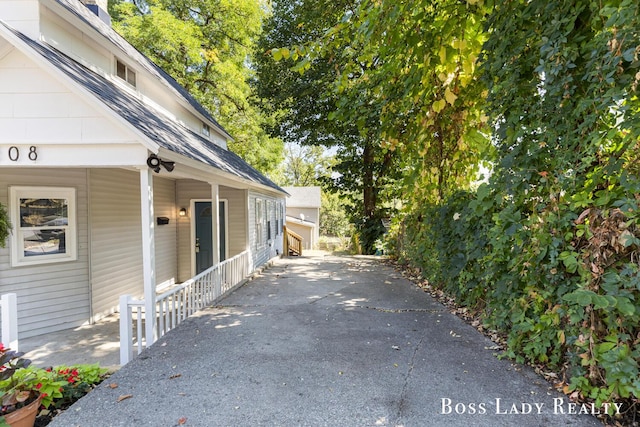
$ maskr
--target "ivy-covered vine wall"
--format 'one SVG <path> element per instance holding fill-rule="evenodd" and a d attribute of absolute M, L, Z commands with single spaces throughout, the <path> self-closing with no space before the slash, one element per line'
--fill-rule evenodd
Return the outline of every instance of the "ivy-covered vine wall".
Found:
<path fill-rule="evenodd" d="M 638 86 L 640 82 L 640 4 L 635 0 L 562 1 L 534 0 L 505 0 L 494 5 L 487 15 L 486 36 L 479 71 L 486 86 L 486 106 L 495 152 L 490 179 L 474 190 L 456 192 L 439 203 L 416 203 L 394 228 L 391 242 L 398 257 L 419 267 L 432 284 L 440 286 L 483 316 L 487 324 L 508 336 L 508 355 L 522 362 L 543 363 L 567 374 L 567 390 L 600 403 L 640 397 L 640 109 Z"/>

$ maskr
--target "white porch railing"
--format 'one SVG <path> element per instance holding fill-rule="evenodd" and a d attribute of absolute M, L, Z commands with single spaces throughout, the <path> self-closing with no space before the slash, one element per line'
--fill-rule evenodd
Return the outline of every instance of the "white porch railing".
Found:
<path fill-rule="evenodd" d="M 121 365 L 128 363 L 133 357 L 135 348 L 139 355 L 144 348 L 150 346 L 158 338 L 165 334 L 195 312 L 210 305 L 216 300 L 230 291 L 251 273 L 253 266 L 249 250 L 237 255 L 214 266 L 183 283 L 175 286 L 156 296 L 156 322 L 158 337 L 145 337 L 145 300 L 135 299 L 128 295 L 120 296 L 120 361 Z"/>
<path fill-rule="evenodd" d="M 18 351 L 18 332 L 17 309 L 17 295 L 14 293 L 10 293 L 1 295 L 0 304 L 0 312 L 2 325 L 1 330 L 1 341 L 5 348 L 10 348 L 13 350 Z"/>

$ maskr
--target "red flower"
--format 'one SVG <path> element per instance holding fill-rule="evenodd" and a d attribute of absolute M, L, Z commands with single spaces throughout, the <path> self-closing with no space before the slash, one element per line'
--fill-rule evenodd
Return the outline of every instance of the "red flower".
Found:
<path fill-rule="evenodd" d="M 38 383 L 36 386 L 36 390 L 37 388 L 38 390 L 42 388 L 42 383 Z"/>

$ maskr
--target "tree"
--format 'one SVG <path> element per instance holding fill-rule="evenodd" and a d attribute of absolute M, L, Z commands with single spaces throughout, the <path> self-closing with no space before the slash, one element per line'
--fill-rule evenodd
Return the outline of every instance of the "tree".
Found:
<path fill-rule="evenodd" d="M 253 75 L 247 61 L 253 51 L 265 13 L 266 5 L 252 0 L 239 0 L 232 3 L 221 0 L 137 0 L 133 3 L 122 0 L 115 0 L 109 3 L 114 28 L 132 44 L 178 81 L 203 105 L 208 108 L 234 138 L 229 144 L 230 148 L 258 169 L 266 173 L 272 172 L 282 159 L 282 142 L 264 132 L 274 118 L 263 114 L 250 85 Z"/>
<path fill-rule="evenodd" d="M 323 190 L 321 195 L 320 226 L 320 236 L 341 237 L 349 236 L 349 224 L 348 217 L 346 214 L 346 208 L 341 197 L 340 197 L 338 193 L 334 193 Z"/>
<path fill-rule="evenodd" d="M 267 54 L 256 58 L 260 96 L 269 99 L 272 106 L 282 112 L 281 125 L 273 129 L 274 134 L 289 142 L 337 148 L 334 186 L 350 198 L 353 206 L 352 220 L 358 227 L 365 252 L 372 253 L 374 242 L 384 230 L 380 221 L 386 214 L 381 207 L 385 199 L 389 178 L 398 170 L 394 167 L 395 153 L 381 145 L 374 103 L 371 109 L 363 109 L 359 117 L 351 120 L 336 116 L 335 112 L 339 109 L 340 98 L 334 89 L 336 72 L 341 66 L 344 59 L 338 55 L 330 57 L 302 58 L 285 47 L 299 44 L 310 43 L 318 39 L 347 13 L 352 13 L 357 5 L 347 1 L 318 1 L 281 0 L 274 2 L 274 14 L 266 24 L 259 50 Z M 356 101 L 362 105 L 372 103 L 368 96 L 375 96 L 374 88 L 370 87 Z M 303 60 L 303 65 L 299 64 L 293 69 L 296 60 Z M 282 60 L 274 63 L 273 58 Z"/>
<path fill-rule="evenodd" d="M 308 146 L 291 143 L 285 145 L 285 159 L 282 168 L 283 179 L 281 184 L 289 186 L 326 186 L 330 179 L 332 172 L 332 166 L 335 161 L 333 157 L 326 156 L 323 147 L 317 146 Z"/>

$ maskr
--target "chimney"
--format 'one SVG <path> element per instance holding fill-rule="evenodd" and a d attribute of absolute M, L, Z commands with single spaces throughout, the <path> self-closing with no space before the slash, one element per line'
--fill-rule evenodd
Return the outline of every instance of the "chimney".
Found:
<path fill-rule="evenodd" d="M 110 26 L 111 24 L 111 20 L 110 16 L 108 12 L 108 0 L 80 0 L 84 5 L 107 24 Z"/>

